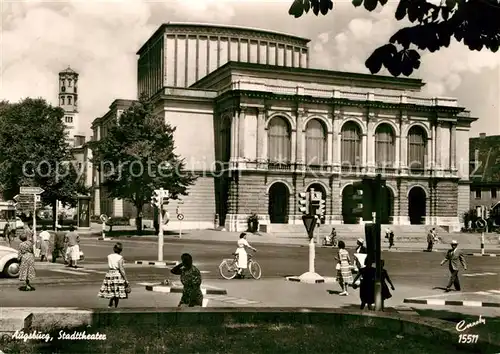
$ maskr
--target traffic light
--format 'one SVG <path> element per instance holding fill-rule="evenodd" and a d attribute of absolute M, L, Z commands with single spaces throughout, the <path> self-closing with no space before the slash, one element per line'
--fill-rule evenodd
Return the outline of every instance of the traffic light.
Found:
<path fill-rule="evenodd" d="M 372 220 L 373 204 L 373 180 L 366 178 L 361 181 L 353 183 L 352 208 L 352 214 L 357 217 L 362 218 L 365 220 Z"/>
<path fill-rule="evenodd" d="M 156 208 L 160 208 L 162 203 L 162 198 L 160 195 L 159 191 L 155 190 L 151 198 L 151 203 L 152 205 L 158 207 Z"/>
<path fill-rule="evenodd" d="M 377 245 L 379 247 L 381 241 L 379 240 L 377 243 L 377 238 L 381 239 L 380 238 L 379 231 L 379 229 L 375 223 L 368 223 L 370 224 L 365 224 L 365 235 L 367 255 L 367 258 L 369 258 L 371 262 L 375 262 L 376 258 L 377 249 Z"/>
<path fill-rule="evenodd" d="M 318 200 L 320 201 L 316 201 L 317 207 L 315 213 L 317 215 L 321 218 L 324 217 L 326 209 L 326 201 L 323 199 Z"/>
<path fill-rule="evenodd" d="M 303 193 L 299 193 L 299 197 L 298 201 L 299 207 L 299 211 L 304 215 L 310 214 L 309 213 L 309 193 L 305 192 L 301 192 Z"/>

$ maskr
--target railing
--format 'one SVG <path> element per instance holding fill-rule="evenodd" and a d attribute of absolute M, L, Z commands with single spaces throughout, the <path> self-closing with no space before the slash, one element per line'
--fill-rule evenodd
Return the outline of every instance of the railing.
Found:
<path fill-rule="evenodd" d="M 287 95 L 302 95 L 325 98 L 335 98 L 355 100 L 366 101 L 374 101 L 397 104 L 411 104 L 429 106 L 438 106 L 457 107 L 458 105 L 456 98 L 437 97 L 431 98 L 427 97 L 409 96 L 403 93 L 399 95 L 383 94 L 371 92 L 366 90 L 358 92 L 335 90 L 330 90 L 311 88 L 307 88 L 299 86 L 283 86 L 266 84 L 247 81 L 236 81 L 221 88 L 219 94 L 231 90 L 242 90 L 259 91 Z"/>

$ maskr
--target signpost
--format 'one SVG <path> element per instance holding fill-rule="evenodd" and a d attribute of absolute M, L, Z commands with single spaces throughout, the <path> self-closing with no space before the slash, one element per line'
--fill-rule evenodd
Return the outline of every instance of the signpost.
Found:
<path fill-rule="evenodd" d="M 309 237 L 309 269 L 308 273 L 314 273 L 315 275 L 315 254 L 314 235 L 314 231 L 316 224 L 316 217 L 312 215 L 304 215 L 302 218 L 307 233 Z"/>
<path fill-rule="evenodd" d="M 27 203 L 29 197 L 29 202 L 32 203 L 33 211 L 32 215 L 33 219 L 33 237 L 34 249 L 36 246 L 36 234 L 37 230 L 36 221 L 36 212 L 38 203 L 41 203 L 41 199 L 40 195 L 45 191 L 39 187 L 29 187 L 23 186 L 25 187 L 20 187 L 20 195 L 16 195 L 14 198 L 17 202 L 16 196 L 19 200 L 19 203 L 22 204 Z M 25 208 L 29 210 L 31 208 Z"/>
<path fill-rule="evenodd" d="M 484 255 L 484 243 L 485 229 L 487 225 L 487 221 L 481 218 L 476 221 L 476 226 L 481 229 L 481 254 Z"/>

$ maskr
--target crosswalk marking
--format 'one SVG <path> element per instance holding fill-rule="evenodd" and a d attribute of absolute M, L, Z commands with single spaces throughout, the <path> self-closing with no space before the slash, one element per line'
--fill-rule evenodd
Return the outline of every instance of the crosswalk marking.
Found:
<path fill-rule="evenodd" d="M 485 272 L 487 273 L 475 273 L 463 274 L 464 277 L 468 277 L 481 276 L 486 276 L 497 275 L 497 273 Z"/>
<path fill-rule="evenodd" d="M 479 295 L 487 295 L 491 296 L 492 295 L 496 295 L 494 296 L 500 295 L 500 290 L 498 290 L 494 289 L 496 290 L 492 290 L 482 291 L 474 292 L 474 294 Z"/>
<path fill-rule="evenodd" d="M 88 274 L 80 272 L 67 270 L 61 269 L 51 269 L 51 271 L 63 273 L 67 274 L 78 275 L 86 275 Z"/>
<path fill-rule="evenodd" d="M 500 290 L 490 290 L 490 292 L 492 292 L 496 294 L 500 294 Z"/>

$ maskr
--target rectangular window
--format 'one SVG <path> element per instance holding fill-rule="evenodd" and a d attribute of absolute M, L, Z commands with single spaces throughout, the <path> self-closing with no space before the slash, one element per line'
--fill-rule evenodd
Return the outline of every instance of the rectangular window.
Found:
<path fill-rule="evenodd" d="M 476 189 L 475 192 L 475 199 L 481 199 L 481 189 Z"/>
<path fill-rule="evenodd" d="M 497 199 L 497 189 L 495 188 L 491 188 L 491 198 L 493 199 Z"/>

